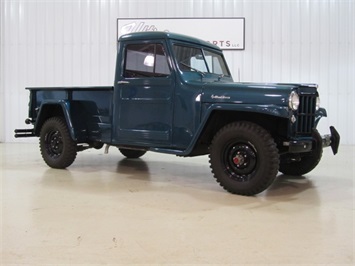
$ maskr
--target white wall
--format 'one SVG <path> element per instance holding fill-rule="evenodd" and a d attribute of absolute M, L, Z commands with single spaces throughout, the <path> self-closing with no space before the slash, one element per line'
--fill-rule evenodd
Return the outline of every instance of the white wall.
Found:
<path fill-rule="evenodd" d="M 235 79 L 237 79 L 239 68 L 242 81 L 282 82 L 307 82 L 318 83 L 323 107 L 327 108 L 329 117 L 323 120 L 320 125 L 321 132 L 326 134 L 328 125 L 335 125 L 341 135 L 343 144 L 355 144 L 354 119 L 355 84 L 354 19 L 355 5 L 353 0 L 316 0 L 287 0 L 252 1 L 230 0 L 144 0 L 49 1 L 3 0 L 0 4 L 1 11 L 0 16 L 1 25 L 0 76 L 1 114 L 0 141 L 29 141 L 29 139 L 17 140 L 13 139 L 13 128 L 24 128 L 24 120 L 27 116 L 28 92 L 24 88 L 30 86 L 76 86 L 113 85 L 116 39 L 116 18 L 121 17 L 246 17 L 246 42 L 244 51 L 229 51 L 225 53 Z"/>

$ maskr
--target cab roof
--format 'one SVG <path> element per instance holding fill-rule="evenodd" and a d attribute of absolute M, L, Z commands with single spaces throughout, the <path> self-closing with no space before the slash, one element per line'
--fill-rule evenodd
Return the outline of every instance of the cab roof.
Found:
<path fill-rule="evenodd" d="M 118 41 L 127 41 L 142 40 L 163 39 L 168 39 L 191 43 L 199 45 L 208 47 L 214 49 L 221 50 L 219 47 L 208 42 L 197 38 L 181 34 L 169 32 L 156 31 L 153 31 L 149 32 L 138 32 L 126 34 L 121 36 Z"/>

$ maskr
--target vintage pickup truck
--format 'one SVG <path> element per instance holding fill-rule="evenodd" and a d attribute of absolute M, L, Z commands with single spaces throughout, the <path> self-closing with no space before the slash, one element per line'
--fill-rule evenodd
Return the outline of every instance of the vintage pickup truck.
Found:
<path fill-rule="evenodd" d="M 149 151 L 153 151 L 187 157 L 209 154 L 212 172 L 218 183 L 229 192 L 242 195 L 253 195 L 264 191 L 275 179 L 279 171 L 287 175 L 304 175 L 316 167 L 322 157 L 323 147 L 331 146 L 334 154 L 337 153 L 340 137 L 334 127 L 330 127 L 330 134 L 321 137 L 316 128 L 319 120 L 327 115 L 326 110 L 321 107 L 316 84 L 277 84 L 235 83 L 232 77 L 221 50 L 212 44 L 192 37 L 167 32 L 146 32 L 125 35 L 119 38 L 114 87 L 80 87 L 26 88 L 30 91 L 29 116 L 25 122 L 34 125 L 32 129 L 15 129 L 15 137 L 39 137 L 41 154 L 47 165 L 53 168 L 66 168 L 74 162 L 78 152 L 90 148 L 100 149 L 105 145 L 118 147 L 122 154 L 129 158 L 137 158 Z"/>

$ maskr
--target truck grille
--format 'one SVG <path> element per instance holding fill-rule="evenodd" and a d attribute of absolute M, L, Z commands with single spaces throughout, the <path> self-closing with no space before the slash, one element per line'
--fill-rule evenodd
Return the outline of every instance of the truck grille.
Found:
<path fill-rule="evenodd" d="M 317 95 L 300 95 L 300 102 L 298 114 L 297 125 L 297 134 L 311 134 L 315 124 L 316 99 Z"/>

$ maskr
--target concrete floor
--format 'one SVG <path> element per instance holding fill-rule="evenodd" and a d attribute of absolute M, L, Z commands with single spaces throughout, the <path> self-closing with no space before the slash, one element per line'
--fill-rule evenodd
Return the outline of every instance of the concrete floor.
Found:
<path fill-rule="evenodd" d="M 313 264 L 354 265 L 354 168 L 355 146 L 341 146 L 338 156 L 333 156 L 330 149 L 325 150 L 322 162 L 313 172 L 304 177 L 279 176 L 274 184 L 266 191 L 254 197 L 233 196 L 221 189 L 210 173 L 207 157 L 184 158 L 148 152 L 141 160 L 127 160 L 112 146 L 109 155 L 104 155 L 102 150 L 92 150 L 79 153 L 76 162 L 66 170 L 49 169 L 41 159 L 37 144 L 0 144 L 1 166 L 1 265 L 22 264 L 30 265 L 49 264 L 163 264 Z"/>

